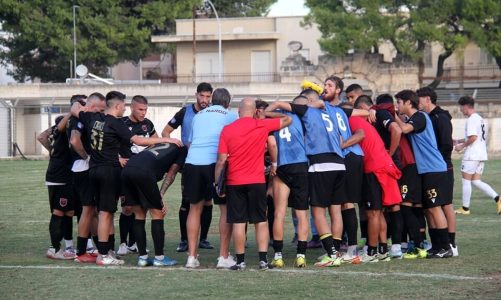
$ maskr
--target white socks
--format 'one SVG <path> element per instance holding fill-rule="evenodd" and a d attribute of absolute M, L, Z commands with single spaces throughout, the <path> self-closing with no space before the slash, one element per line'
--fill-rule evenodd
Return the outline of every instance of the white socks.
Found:
<path fill-rule="evenodd" d="M 463 178 L 462 179 L 462 206 L 468 208 L 470 207 L 470 202 L 472 190 L 471 184 L 472 182 Z"/>
<path fill-rule="evenodd" d="M 484 193 L 493 199 L 494 198 L 498 195 L 491 187 L 491 186 L 486 183 L 481 181 L 482 180 L 474 180 L 473 179 L 472 184 L 479 189 Z"/>

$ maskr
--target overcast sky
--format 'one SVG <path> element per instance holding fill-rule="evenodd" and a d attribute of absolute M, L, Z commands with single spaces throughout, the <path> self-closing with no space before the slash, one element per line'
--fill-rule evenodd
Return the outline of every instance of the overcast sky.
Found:
<path fill-rule="evenodd" d="M 267 16 L 302 16 L 307 14 L 309 10 L 304 6 L 304 0 L 279 0 L 271 6 L 270 12 Z"/>

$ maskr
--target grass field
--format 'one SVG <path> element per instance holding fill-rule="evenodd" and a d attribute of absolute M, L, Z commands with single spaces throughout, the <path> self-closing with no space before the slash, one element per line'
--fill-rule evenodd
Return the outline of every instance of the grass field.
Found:
<path fill-rule="evenodd" d="M 200 250 L 202 267 L 198 270 L 187 270 L 182 267 L 166 268 L 135 268 L 136 257 L 132 255 L 127 256 L 125 266 L 104 268 L 92 265 L 82 266 L 70 261 L 53 261 L 44 257 L 50 242 L 48 231 L 49 210 L 44 177 L 47 161 L 0 161 L 0 299 L 43 299 L 94 298 L 106 299 L 139 298 L 185 298 L 268 299 L 331 298 L 335 297 L 350 298 L 444 298 L 451 299 L 468 298 L 501 299 L 501 216 L 496 214 L 494 202 L 477 191 L 473 192 L 471 216 L 459 216 L 457 239 L 460 257 L 450 259 L 409 261 L 401 260 L 358 265 L 343 265 L 339 268 L 319 269 L 312 266 L 315 258 L 323 252 L 319 249 L 308 251 L 307 256 L 309 267 L 303 270 L 292 269 L 295 247 L 288 243 L 292 237 L 292 226 L 290 220 L 286 225 L 285 251 L 286 268 L 281 270 L 257 271 L 257 256 L 252 230 L 249 231 L 250 246 L 247 250 L 246 260 L 251 269 L 243 272 L 221 271 L 214 269 L 218 250 Z M 174 252 L 178 239 L 177 212 L 180 200 L 179 183 L 175 183 L 169 193 L 168 199 L 169 211 L 166 222 L 166 254 L 177 259 L 183 266 L 187 254 Z M 484 177 L 496 190 L 501 191 L 501 160 L 488 162 Z M 218 241 L 217 228 L 219 213 L 215 207 L 209 239 L 216 246 Z M 459 173 L 456 172 L 455 205 L 460 205 L 461 187 Z M 147 244 L 153 249 L 150 236 Z"/>

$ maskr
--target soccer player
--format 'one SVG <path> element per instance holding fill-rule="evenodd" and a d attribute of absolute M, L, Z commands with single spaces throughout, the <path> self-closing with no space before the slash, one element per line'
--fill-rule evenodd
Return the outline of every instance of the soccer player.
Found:
<path fill-rule="evenodd" d="M 461 112 L 468 118 L 465 127 L 465 139 L 457 141 L 458 144 L 454 147 L 457 152 L 464 151 L 461 169 L 462 175 L 462 207 L 455 211 L 457 214 L 470 215 L 471 184 L 496 201 L 498 215 L 501 214 L 501 201 L 499 201 L 499 194 L 493 190 L 491 186 L 481 180 L 485 162 L 488 159 L 486 141 L 486 134 L 487 130 L 485 121 L 474 109 L 475 102 L 473 98 L 468 96 L 460 97 L 458 102 Z"/>
<path fill-rule="evenodd" d="M 345 91 L 347 100 L 348 104 L 349 103 L 353 106 L 358 97 L 364 94 L 362 87 L 358 84 L 352 84 L 348 86 Z"/>
<path fill-rule="evenodd" d="M 331 224 L 340 223 L 342 232 L 341 209 L 341 204 L 345 202 L 346 198 L 344 185 L 345 175 L 345 168 L 340 141 L 340 137 L 337 122 L 333 122 L 325 109 L 323 101 L 318 100 L 314 102 L 308 102 L 308 105 L 290 103 L 279 101 L 273 102 L 266 110 L 271 112 L 276 109 L 280 109 L 294 113 L 300 118 L 305 129 L 305 140 L 306 154 L 309 160 L 308 176 L 310 201 L 312 207 L 315 224 L 326 253 L 315 265 L 321 267 L 340 266 L 341 259 L 336 250 L 331 226 L 327 222 L 325 214 L 328 209 L 331 220 Z M 340 245 L 341 239 L 341 231 L 336 239 Z"/>
<path fill-rule="evenodd" d="M 264 157 L 265 145 L 270 131 L 278 130 L 287 126 L 291 123 L 291 118 L 281 114 L 267 114 L 276 118 L 259 120 L 254 118 L 256 110 L 255 100 L 247 97 L 242 100 L 239 105 L 239 119 L 229 125 L 225 126 L 220 136 L 215 174 L 215 183 L 219 183 L 221 172 L 228 161 L 226 186 L 227 206 L 227 221 L 233 225 L 233 235 L 237 260 L 235 265 L 230 268 L 234 270 L 242 270 L 246 268 L 245 259 L 245 227 L 247 222 L 255 225 L 256 238 L 259 254 L 259 268 L 264 270 L 269 268 L 267 257 L 269 238 L 266 211 L 266 187 L 264 175 Z"/>
<path fill-rule="evenodd" d="M 288 206 L 294 209 L 297 222 L 297 252 L 294 266 L 300 268 L 306 267 L 306 260 L 305 256 L 307 247 L 307 241 L 309 229 L 308 216 L 308 160 L 306 156 L 304 141 L 304 133 L 300 119 L 296 115 L 286 111 L 278 111 L 292 117 L 292 123 L 288 126 L 274 132 L 274 136 L 278 149 L 278 157 L 276 175 L 273 179 L 273 192 L 275 205 L 273 228 L 273 246 L 275 254 L 271 264 L 274 267 L 281 268 L 285 265 L 282 254 L 283 246 L 284 224 Z M 299 96 L 294 99 L 293 103 L 305 103 L 308 101 L 303 97 Z"/>
<path fill-rule="evenodd" d="M 75 199 L 82 204 L 82 212 L 78 224 L 77 249 L 77 256 L 74 261 L 81 263 L 95 263 L 97 254 L 96 246 L 98 241 L 97 234 L 97 222 L 96 200 L 91 193 L 91 189 L 89 181 L 89 166 L 91 147 L 87 132 L 87 128 L 76 116 L 71 116 L 68 122 L 67 131 L 73 159 L 72 173 L 73 171 L 73 184 L 75 191 Z M 104 112 L 106 106 L 105 97 L 99 93 L 91 93 L 84 103 L 82 98 L 75 98 L 71 104 L 78 102 L 85 105 L 87 111 L 92 112 Z"/>
<path fill-rule="evenodd" d="M 444 185 L 445 192 L 446 194 L 447 204 L 443 206 L 444 212 L 447 219 L 448 227 L 448 232 L 453 256 L 458 256 L 458 249 L 455 242 L 456 222 L 456 218 L 452 202 L 453 198 L 454 176 L 453 166 L 451 156 L 453 148 L 452 129 L 452 125 L 451 121 L 452 117 L 449 112 L 436 105 L 437 96 L 434 90 L 429 87 L 424 87 L 416 91 L 419 98 L 419 109 L 429 114 L 430 118 L 432 122 L 437 142 L 438 149 L 447 165 L 447 173 L 448 181 Z M 433 226 L 429 226 L 430 238 L 435 239 L 435 229 Z M 432 240 L 432 247 L 437 244 L 436 241 Z M 434 249 L 436 252 L 438 249 Z"/>
<path fill-rule="evenodd" d="M 113 218 L 116 210 L 121 184 L 118 154 L 121 143 L 129 141 L 138 145 L 151 145 L 156 143 L 173 142 L 181 145 L 180 141 L 167 138 L 146 138 L 141 136 L 133 135 L 120 119 L 125 111 L 125 95 L 116 91 L 111 91 L 106 96 L 106 108 L 104 113 L 94 112 L 87 112 L 77 101 L 71 108 L 72 115 L 78 117 L 87 130 L 87 136 L 91 145 L 91 154 L 89 174 L 89 183 L 92 190 L 91 194 L 97 198 L 97 207 L 99 212 L 98 227 L 98 247 L 99 255 L 96 260 L 97 265 L 122 265 L 124 261 L 114 256 L 114 237 Z"/>
<path fill-rule="evenodd" d="M 162 132 L 162 137 L 170 137 L 170 133 L 181 126 L 181 142 L 186 143 L 191 131 L 193 116 L 210 105 L 213 88 L 209 83 L 203 82 L 197 86 L 197 90 L 195 94 L 196 99 L 196 103 L 187 105 L 177 112 L 164 128 Z M 212 203 L 212 199 L 205 199 L 201 220 L 201 230 L 199 248 L 206 249 L 212 249 L 214 248 L 207 239 L 207 235 L 209 230 L 212 218 L 212 211 L 213 207 Z M 186 199 L 182 198 L 181 205 L 179 211 L 180 242 L 176 250 L 178 252 L 186 252 L 188 249 L 187 224 L 187 220 L 189 212 L 190 204 Z M 181 187 L 184 191 L 184 184 L 186 179 L 184 175 L 182 175 L 181 182 Z"/>
<path fill-rule="evenodd" d="M 341 205 L 342 224 L 336 224 L 333 230 L 335 238 L 335 246 L 337 251 L 340 251 L 340 245 L 341 241 L 338 241 L 336 237 L 342 237 L 343 227 L 347 234 L 348 242 L 348 248 L 346 254 L 342 256 L 343 262 L 351 262 L 357 259 L 357 240 L 358 222 L 354 204 L 361 203 L 361 195 L 363 175 L 363 157 L 364 153 L 358 144 L 358 140 L 351 140 L 351 142 L 347 143 L 352 136 L 348 119 L 351 115 L 352 109 L 339 107 L 340 103 L 339 96 L 343 90 L 344 84 L 340 77 L 332 76 L 325 80 L 324 85 L 324 94 L 323 98 L 326 102 L 325 106 L 331 119 L 338 123 L 339 132 L 343 141 L 343 149 L 344 161 L 346 168 L 346 177 L 345 186 L 347 198 L 347 202 Z"/>
<path fill-rule="evenodd" d="M 49 201 L 51 213 L 51 217 L 49 225 L 49 230 L 52 247 L 47 250 L 47 258 L 58 259 L 75 259 L 75 252 L 71 249 L 61 249 L 60 244 L 66 229 L 62 220 L 67 216 L 71 223 L 74 212 L 74 204 L 73 187 L 71 181 L 71 155 L 65 129 L 69 115 L 56 117 L 56 124 L 40 134 L 37 138 L 42 145 L 49 151 L 49 164 L 46 173 L 46 183 L 49 193 Z"/>
<path fill-rule="evenodd" d="M 384 143 L 374 127 L 361 117 L 350 117 L 349 124 L 355 135 L 362 135 L 362 139 L 360 145 L 364 153 L 364 170 L 363 195 L 368 217 L 368 229 L 367 252 L 362 254 L 362 262 L 370 262 L 385 261 L 389 260 L 388 249 L 377 249 L 379 239 L 379 248 L 387 248 L 386 235 L 386 228 L 383 213 L 383 207 L 393 207 L 400 204 L 402 200 L 397 180 L 400 178 L 401 174 L 388 153 L 385 148 Z M 363 103 L 367 106 L 372 105 L 372 101 L 366 94 L 358 97 L 355 103 L 355 108 L 362 108 L 361 104 Z"/>
<path fill-rule="evenodd" d="M 431 221 L 437 230 L 435 231 L 439 252 L 428 253 L 427 257 L 432 258 L 445 258 L 453 256 L 450 245 L 447 222 L 442 206 L 446 205 L 447 190 L 443 186 L 447 181 L 447 167 L 445 162 L 437 147 L 437 144 L 431 121 L 426 113 L 418 111 L 419 100 L 417 95 L 414 91 L 408 90 L 403 90 L 396 94 L 398 112 L 404 115 L 409 119 L 405 122 L 397 117 L 396 121 L 404 133 L 409 137 L 415 157 L 417 169 L 422 178 L 423 206 L 428 212 Z M 422 257 L 422 253 L 405 253 L 404 258 L 409 258 Z"/>
<path fill-rule="evenodd" d="M 214 89 L 212 96 L 212 105 L 204 109 L 195 115 L 193 119 L 191 133 L 187 141 L 189 148 L 184 169 L 185 185 L 191 187 L 183 190 L 183 198 L 190 202 L 190 206 L 187 223 L 188 241 L 188 258 L 185 267 L 190 268 L 196 268 L 200 265 L 197 252 L 200 230 L 200 220 L 204 206 L 204 199 L 214 199 L 215 204 L 220 206 L 221 215 L 219 224 L 220 238 L 220 254 L 218 258 L 217 268 L 223 268 L 228 269 L 236 263 L 229 253 L 229 244 L 231 237 L 231 224 L 226 222 L 226 199 L 218 197 L 215 193 L 213 184 L 215 180 L 215 166 L 220 135 L 223 128 L 237 119 L 237 115 L 228 110 L 231 99 L 230 93 L 224 88 Z"/>
<path fill-rule="evenodd" d="M 186 148 L 177 146 L 180 143 L 160 143 L 149 147 L 130 158 L 123 170 L 121 178 L 123 183 L 125 196 L 131 206 L 135 216 L 134 229 L 137 245 L 139 255 L 138 260 L 138 266 L 174 266 L 177 262 L 164 254 L 165 233 L 164 226 L 164 217 L 167 212 L 167 206 L 162 200 L 168 188 L 174 180 L 177 172 L 184 163 L 186 155 Z M 155 255 L 153 259 L 149 258 L 146 249 L 146 243 L 145 220 L 147 211 L 149 211 L 151 218 L 151 232 L 155 251 Z M 157 184 L 163 177 L 164 179 L 160 191 Z"/>
<path fill-rule="evenodd" d="M 122 120 L 133 134 L 145 137 L 156 137 L 158 136 L 155 130 L 154 125 L 149 119 L 145 118 L 148 107 L 148 100 L 143 96 L 137 95 L 132 98 L 130 107 L 131 111 L 130 115 L 122 118 Z M 119 218 L 120 244 L 117 253 L 119 255 L 125 255 L 131 252 L 137 252 L 137 246 L 135 242 L 133 230 L 134 218 L 131 207 L 128 203 L 129 199 L 128 199 L 122 195 L 121 200 L 122 211 Z M 120 148 L 119 155 L 119 161 L 122 168 L 126 165 L 128 159 L 142 151 L 145 147 L 129 143 L 123 143 Z M 129 241 L 127 241 L 127 236 L 129 236 Z"/>

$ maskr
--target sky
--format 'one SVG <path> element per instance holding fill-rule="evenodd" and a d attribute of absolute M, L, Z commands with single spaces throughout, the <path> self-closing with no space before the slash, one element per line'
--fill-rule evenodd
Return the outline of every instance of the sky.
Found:
<path fill-rule="evenodd" d="M 308 9 L 304 5 L 305 0 L 279 0 L 271 6 L 270 13 L 267 15 L 271 17 L 276 16 L 302 16 L 308 14 Z"/>

